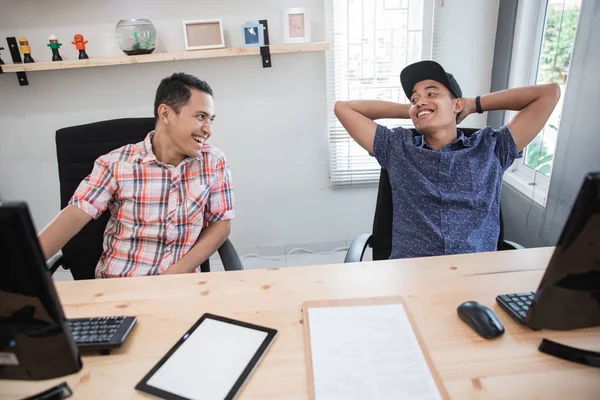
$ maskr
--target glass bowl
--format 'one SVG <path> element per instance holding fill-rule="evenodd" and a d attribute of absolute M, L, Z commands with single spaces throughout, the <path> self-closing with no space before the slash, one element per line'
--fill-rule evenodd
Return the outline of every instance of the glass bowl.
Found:
<path fill-rule="evenodd" d="M 128 19 L 126 20 L 120 20 L 116 27 L 115 34 L 117 43 L 120 49 L 127 55 L 132 56 L 152 53 L 155 49 L 157 41 L 157 32 L 155 27 L 152 22 L 147 19 Z"/>

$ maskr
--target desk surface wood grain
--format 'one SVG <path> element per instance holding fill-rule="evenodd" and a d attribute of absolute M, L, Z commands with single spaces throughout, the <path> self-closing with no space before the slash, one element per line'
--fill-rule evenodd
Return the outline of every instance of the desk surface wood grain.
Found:
<path fill-rule="evenodd" d="M 568 345 L 600 351 L 600 327 L 567 332 L 553 331 L 532 331 L 516 323 L 495 304 L 496 294 L 535 291 L 554 248 L 543 248 L 514 251 L 376 262 L 261 270 L 66 282 L 56 284 L 67 318 L 116 315 L 135 315 L 139 321 L 124 346 L 107 356 L 83 354 L 84 368 L 78 373 L 63 378 L 34 382 L 0 381 L 0 399 L 19 399 L 42 391 L 66 379 L 74 392 L 73 399 L 135 399 L 148 397 L 135 391 L 134 386 L 203 313 L 208 312 L 279 329 L 279 336 L 244 388 L 239 399 L 270 399 L 307 400 L 308 396 L 301 304 L 307 301 L 364 297 L 403 296 L 450 397 L 456 399 L 599 399 L 600 395 L 600 369 L 563 361 L 539 352 L 537 348 L 543 336 Z M 457 305 L 468 300 L 479 301 L 495 310 L 505 325 L 506 334 L 494 340 L 482 339 L 460 320 L 456 313 Z"/>

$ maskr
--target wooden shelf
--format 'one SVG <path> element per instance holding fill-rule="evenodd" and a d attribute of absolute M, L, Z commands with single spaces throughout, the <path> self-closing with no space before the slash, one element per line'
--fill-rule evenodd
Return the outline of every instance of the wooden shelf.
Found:
<path fill-rule="evenodd" d="M 251 47 L 249 48 L 230 48 L 160 53 L 136 56 L 123 56 L 108 58 L 92 58 L 85 60 L 68 60 L 57 62 L 39 62 L 23 64 L 6 64 L 1 66 L 3 72 L 31 72 L 49 70 L 80 68 L 147 63 L 197 59 L 228 57 L 254 55 L 260 55 L 260 47 Z M 329 43 L 321 42 L 315 43 L 287 45 L 269 45 L 271 54 L 324 51 L 329 49 Z"/>

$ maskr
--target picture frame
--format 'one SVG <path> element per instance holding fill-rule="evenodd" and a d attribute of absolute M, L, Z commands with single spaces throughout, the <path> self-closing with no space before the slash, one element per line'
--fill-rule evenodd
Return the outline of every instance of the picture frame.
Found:
<path fill-rule="evenodd" d="M 283 42 L 286 44 L 310 43 L 311 39 L 310 18 L 309 10 L 305 8 L 290 8 L 283 11 Z"/>
<path fill-rule="evenodd" d="M 244 47 L 260 47 L 265 45 L 264 36 L 264 26 L 258 21 L 247 21 L 242 27 L 242 34 L 244 45 Z"/>
<path fill-rule="evenodd" d="M 183 21 L 184 38 L 186 50 L 197 50 L 210 49 L 225 48 L 225 44 L 222 21 L 221 19 L 212 19 L 210 20 L 191 20 Z"/>

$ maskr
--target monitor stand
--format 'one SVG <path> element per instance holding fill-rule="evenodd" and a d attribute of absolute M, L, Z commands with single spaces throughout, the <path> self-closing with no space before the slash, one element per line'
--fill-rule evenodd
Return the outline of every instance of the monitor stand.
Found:
<path fill-rule="evenodd" d="M 539 347 L 539 351 L 565 360 L 595 367 L 600 367 L 600 353 L 592 351 L 580 349 L 564 345 L 547 339 L 543 339 Z"/>

